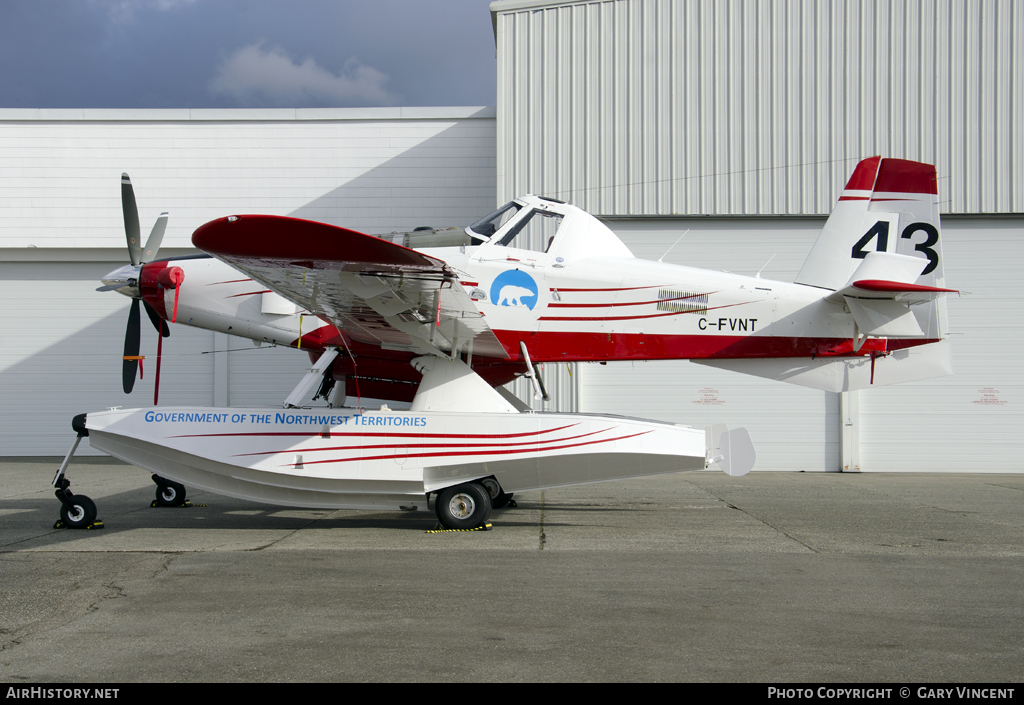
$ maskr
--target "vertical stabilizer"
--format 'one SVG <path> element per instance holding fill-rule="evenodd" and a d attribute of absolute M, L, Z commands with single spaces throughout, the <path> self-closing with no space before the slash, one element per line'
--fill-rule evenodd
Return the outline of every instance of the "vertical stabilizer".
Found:
<path fill-rule="evenodd" d="M 876 157 L 860 161 L 796 279 L 796 283 L 832 290 L 841 289 L 870 252 L 884 252 L 916 256 L 928 260 L 917 284 L 941 287 L 942 272 L 936 171 L 933 165 L 898 159 Z"/>
<path fill-rule="evenodd" d="M 875 156 L 859 162 L 796 279 L 796 283 L 822 289 L 826 303 L 840 305 L 855 321 L 851 354 L 842 356 L 745 359 L 700 359 L 697 363 L 834 392 L 840 392 L 932 378 L 953 373 L 946 312 L 944 283 L 936 173 L 934 165 Z M 874 348 L 859 348 L 868 337 L 885 340 Z"/>
<path fill-rule="evenodd" d="M 877 156 L 863 160 L 859 163 L 837 202 L 796 279 L 796 283 L 828 289 L 837 290 L 845 284 L 852 272 L 851 261 L 851 247 L 864 233 L 864 225 L 868 218 L 868 209 L 882 157 Z"/>
<path fill-rule="evenodd" d="M 936 171 L 934 165 L 899 159 L 876 157 L 860 161 L 796 279 L 797 283 L 835 291 L 843 288 L 871 253 L 896 254 L 920 258 L 922 266 L 920 274 L 913 283 L 920 286 L 944 288 Z M 935 339 L 945 337 L 948 331 L 943 298 L 913 308 L 913 313 L 920 325 L 924 337 Z"/>

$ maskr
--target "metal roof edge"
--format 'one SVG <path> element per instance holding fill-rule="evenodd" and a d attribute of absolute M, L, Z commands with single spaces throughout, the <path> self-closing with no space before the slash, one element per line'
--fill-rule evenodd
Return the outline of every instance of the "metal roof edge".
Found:
<path fill-rule="evenodd" d="M 0 122 L 227 122 L 337 121 L 376 120 L 434 120 L 479 118 L 492 119 L 496 117 L 496 106 L 422 106 L 415 107 L 317 108 L 257 108 L 253 109 L 195 108 L 173 109 L 106 109 L 74 108 L 70 109 L 30 108 L 0 108 Z"/>
<path fill-rule="evenodd" d="M 614 2 L 618 0 L 495 0 L 490 3 L 489 8 L 492 14 L 492 18 L 501 13 L 532 9 L 538 10 L 570 5 L 591 4 L 602 2 Z"/>

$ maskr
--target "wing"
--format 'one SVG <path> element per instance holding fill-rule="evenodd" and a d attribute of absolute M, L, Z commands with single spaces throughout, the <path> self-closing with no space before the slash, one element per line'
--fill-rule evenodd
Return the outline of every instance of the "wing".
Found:
<path fill-rule="evenodd" d="M 505 359 L 509 357 L 458 280 L 456 273 L 443 261 L 356 231 L 316 222 L 279 216 L 246 215 L 221 218 L 205 224 L 193 233 L 192 244 L 240 270 L 281 295 L 329 321 L 356 341 L 391 350 L 404 350 L 422 354 L 449 354 L 472 343 L 473 354 Z"/>

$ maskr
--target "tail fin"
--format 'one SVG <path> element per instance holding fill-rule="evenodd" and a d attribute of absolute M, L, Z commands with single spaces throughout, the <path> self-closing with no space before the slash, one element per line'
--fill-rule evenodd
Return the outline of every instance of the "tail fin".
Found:
<path fill-rule="evenodd" d="M 857 281 L 879 279 L 878 271 L 903 272 L 900 276 L 886 277 L 892 290 L 897 282 L 922 291 L 944 292 L 943 256 L 941 247 L 936 170 L 933 165 L 898 159 L 876 157 L 860 161 L 796 279 L 798 283 L 848 294 Z M 934 339 L 945 338 L 948 334 L 944 300 L 933 298 L 925 303 L 914 301 L 913 314 L 920 325 L 920 332 L 909 335 Z M 871 329 L 863 325 L 862 330 L 879 335 L 899 335 L 892 327 Z M 920 259 L 921 270 L 914 271 L 913 262 L 907 267 L 909 256 Z M 873 308 L 882 308 L 880 301 Z"/>
<path fill-rule="evenodd" d="M 851 357 L 834 358 L 767 358 L 755 360 L 697 360 L 702 364 L 836 392 L 950 375 L 952 368 L 944 294 L 953 291 L 944 288 L 936 173 L 934 165 L 875 156 L 859 162 L 796 279 L 796 283 L 831 291 L 825 299 L 845 304 L 856 324 Z M 887 338 L 885 357 L 858 352 L 867 337 Z"/>
<path fill-rule="evenodd" d="M 936 171 L 934 165 L 875 156 L 860 162 L 851 177 L 796 279 L 797 283 L 833 290 L 842 289 L 869 252 L 884 252 L 921 257 L 928 261 L 915 284 L 941 287 L 942 265 Z"/>

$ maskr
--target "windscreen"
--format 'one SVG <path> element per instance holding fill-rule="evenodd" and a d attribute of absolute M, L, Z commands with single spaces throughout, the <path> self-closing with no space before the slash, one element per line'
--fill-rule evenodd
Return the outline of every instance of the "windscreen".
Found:
<path fill-rule="evenodd" d="M 505 246 L 539 252 L 547 252 L 552 244 L 563 219 L 561 214 L 535 209 L 516 224 L 508 233 L 504 234 L 499 244 Z"/>
<path fill-rule="evenodd" d="M 490 214 L 472 224 L 469 229 L 474 233 L 481 236 L 489 238 L 497 231 L 523 207 L 514 201 L 508 203 Z"/>

